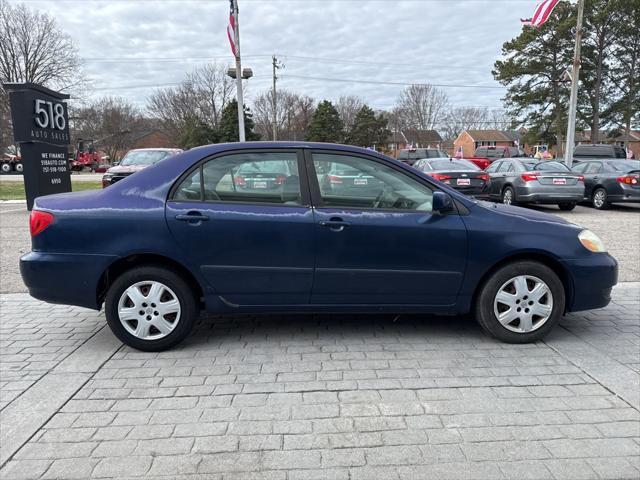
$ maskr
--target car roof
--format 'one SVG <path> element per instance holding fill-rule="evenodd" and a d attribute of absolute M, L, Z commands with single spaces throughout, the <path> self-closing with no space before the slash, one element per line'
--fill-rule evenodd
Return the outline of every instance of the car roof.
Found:
<path fill-rule="evenodd" d="M 148 151 L 156 151 L 175 152 L 182 152 L 183 150 L 179 148 L 138 148 L 136 149 L 131 149 L 127 152 Z"/>

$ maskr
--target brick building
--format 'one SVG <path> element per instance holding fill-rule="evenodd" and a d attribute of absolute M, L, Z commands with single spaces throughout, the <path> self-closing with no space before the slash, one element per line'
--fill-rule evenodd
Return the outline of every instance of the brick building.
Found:
<path fill-rule="evenodd" d="M 510 147 L 519 146 L 521 134 L 517 131 L 509 130 L 465 130 L 453 141 L 454 151 L 455 154 L 461 146 L 463 151 L 463 157 L 472 157 L 476 149 L 481 146 L 489 146 Z M 523 148 L 527 146 L 521 145 Z"/>

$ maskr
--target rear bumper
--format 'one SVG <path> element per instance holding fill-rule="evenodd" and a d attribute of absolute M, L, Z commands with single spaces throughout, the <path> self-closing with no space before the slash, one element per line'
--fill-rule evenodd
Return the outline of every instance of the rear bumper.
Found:
<path fill-rule="evenodd" d="M 605 307 L 610 302 L 612 287 L 616 285 L 618 277 L 618 262 L 610 255 L 606 253 L 590 254 L 585 259 L 571 260 L 566 260 L 562 262 L 572 277 L 573 289 L 571 300 L 566 306 L 567 312 L 572 312 Z"/>
<path fill-rule="evenodd" d="M 623 203 L 627 202 L 634 203 L 640 203 L 640 188 L 634 188 L 630 186 L 625 185 L 620 187 L 616 193 L 609 194 L 609 201 L 613 203 Z"/>
<path fill-rule="evenodd" d="M 29 252 L 20 258 L 20 269 L 22 278 L 32 297 L 50 303 L 73 305 L 100 310 L 97 299 L 97 287 L 102 274 L 117 257 L 105 255 L 88 255 Z"/>
<path fill-rule="evenodd" d="M 584 186 L 580 185 L 575 187 L 567 187 L 561 191 L 556 188 L 545 188 L 535 189 L 520 187 L 516 187 L 516 198 L 518 202 L 525 203 L 532 203 L 551 204 L 567 202 L 581 202 L 584 196 Z"/>

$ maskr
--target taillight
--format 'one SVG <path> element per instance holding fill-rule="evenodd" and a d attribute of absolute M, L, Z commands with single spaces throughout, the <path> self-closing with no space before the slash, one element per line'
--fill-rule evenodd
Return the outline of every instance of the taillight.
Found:
<path fill-rule="evenodd" d="M 483 173 L 484 174 L 480 174 L 477 178 L 478 178 L 486 182 L 488 182 L 490 178 L 489 174 Z"/>
<path fill-rule="evenodd" d="M 580 175 L 579 177 L 578 175 L 578 182 L 584 182 L 584 176 Z"/>
<path fill-rule="evenodd" d="M 333 175 L 328 175 L 328 179 L 331 184 L 342 184 L 343 182 L 341 177 Z"/>
<path fill-rule="evenodd" d="M 430 175 L 437 180 L 442 181 L 444 181 L 443 182 L 451 179 L 451 176 L 444 174 L 443 174 L 434 173 Z"/>
<path fill-rule="evenodd" d="M 34 237 L 46 229 L 50 225 L 54 222 L 54 217 L 52 213 L 36 210 L 32 210 L 30 214 L 29 221 L 30 231 L 31 237 Z"/>
<path fill-rule="evenodd" d="M 629 185 L 638 185 L 640 176 L 631 175 L 627 175 L 625 176 L 621 176 L 616 179 L 619 183 L 623 183 Z"/>
<path fill-rule="evenodd" d="M 235 178 L 234 176 L 234 184 L 237 186 L 246 186 L 246 182 L 245 178 L 240 176 L 236 176 Z"/>
<path fill-rule="evenodd" d="M 534 181 L 538 180 L 538 174 L 536 173 L 532 173 L 528 172 L 521 174 L 521 176 L 522 180 L 526 182 Z"/>
<path fill-rule="evenodd" d="M 284 184 L 286 180 L 286 176 L 277 176 L 275 180 L 275 184 L 278 185 L 282 185 Z"/>

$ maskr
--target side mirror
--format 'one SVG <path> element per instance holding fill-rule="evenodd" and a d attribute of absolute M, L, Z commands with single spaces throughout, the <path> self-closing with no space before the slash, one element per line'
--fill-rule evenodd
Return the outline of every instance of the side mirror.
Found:
<path fill-rule="evenodd" d="M 436 214 L 441 214 L 449 212 L 454 209 L 453 201 L 451 197 L 447 194 L 441 191 L 434 191 L 432 199 L 432 212 Z"/>
<path fill-rule="evenodd" d="M 113 161 L 112 166 L 117 166 L 121 163 L 118 161 L 114 162 Z"/>

